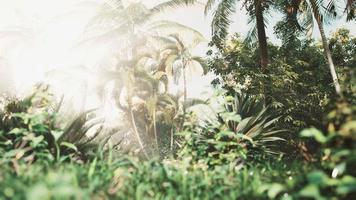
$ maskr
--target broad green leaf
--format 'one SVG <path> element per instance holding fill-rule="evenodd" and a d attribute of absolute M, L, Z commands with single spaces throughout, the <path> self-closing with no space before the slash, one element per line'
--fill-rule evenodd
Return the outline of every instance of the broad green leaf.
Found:
<path fill-rule="evenodd" d="M 305 129 L 299 134 L 303 137 L 311 137 L 315 138 L 315 140 L 323 144 L 327 142 L 328 141 L 327 137 L 324 136 L 322 132 L 315 128 L 307 128 L 309 129 Z"/>
<path fill-rule="evenodd" d="M 22 128 L 15 128 L 11 130 L 8 134 L 12 134 L 17 135 L 22 134 L 27 132 L 27 130 Z"/>
<path fill-rule="evenodd" d="M 336 191 L 339 195 L 340 194 L 344 195 L 352 192 L 356 192 L 356 178 L 348 175 L 346 176 L 344 176 L 339 182 Z"/>
<path fill-rule="evenodd" d="M 310 173 L 307 176 L 308 179 L 310 183 L 317 185 L 327 185 L 328 181 L 329 181 L 329 177 L 322 171 L 314 171 Z"/>
<path fill-rule="evenodd" d="M 268 190 L 268 197 L 272 199 L 275 199 L 278 194 L 284 190 L 284 186 L 280 184 L 276 183 L 272 184 L 271 184 Z"/>
<path fill-rule="evenodd" d="M 55 140 L 56 142 L 58 140 L 63 133 L 63 131 L 52 130 L 51 133 Z"/>
<path fill-rule="evenodd" d="M 71 143 L 65 142 L 61 142 L 61 144 L 59 145 L 64 146 L 75 151 L 78 151 L 77 147 L 73 144 Z"/>
<path fill-rule="evenodd" d="M 224 112 L 226 113 L 221 113 L 221 116 L 224 120 L 229 121 L 240 122 L 241 120 L 241 116 L 233 112 Z"/>
<path fill-rule="evenodd" d="M 310 184 L 306 186 L 298 193 L 303 197 L 308 197 L 313 198 L 317 200 L 324 200 L 324 198 L 320 196 L 320 192 L 318 186 L 313 184 Z"/>
<path fill-rule="evenodd" d="M 45 136 L 42 135 L 32 138 L 32 145 L 33 147 L 37 147 L 44 139 L 44 137 Z"/>

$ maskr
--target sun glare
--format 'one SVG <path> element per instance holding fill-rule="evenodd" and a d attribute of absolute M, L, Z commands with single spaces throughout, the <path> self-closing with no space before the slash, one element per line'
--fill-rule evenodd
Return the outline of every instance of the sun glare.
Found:
<path fill-rule="evenodd" d="M 27 93 L 37 83 L 46 83 L 50 85 L 58 97 L 65 96 L 71 100 L 74 110 L 79 111 L 96 107 L 103 106 L 103 115 L 116 118 L 118 112 L 114 108 L 116 104 L 107 99 L 105 105 L 99 105 L 103 103 L 96 94 L 100 93 L 97 87 L 100 83 L 98 76 L 98 69 L 111 69 L 117 65 L 117 55 L 128 54 L 119 49 L 131 44 L 119 43 L 114 43 L 110 40 L 103 40 L 87 43 L 87 28 L 89 23 L 102 7 L 102 1 L 63 0 L 59 1 L 53 0 L 34 0 L 30 1 L 24 0 L 0 0 L 1 5 L 0 12 L 0 73 L 8 77 L 1 80 L 0 93 L 5 92 L 19 96 Z M 189 82 L 188 96 L 197 98 L 210 82 L 212 76 L 196 78 L 192 78 L 191 73 L 201 75 L 202 71 L 188 69 L 190 74 L 187 78 Z M 182 93 L 183 89 L 182 81 L 177 85 L 171 81 L 169 86 L 174 94 Z M 161 14 L 159 18 L 175 19 L 170 13 Z M 146 5 L 150 7 L 162 1 L 145 1 Z M 192 51 L 204 55 L 202 45 Z M 182 19 L 188 22 L 192 20 Z M 130 1 L 125 1 L 127 5 Z"/>

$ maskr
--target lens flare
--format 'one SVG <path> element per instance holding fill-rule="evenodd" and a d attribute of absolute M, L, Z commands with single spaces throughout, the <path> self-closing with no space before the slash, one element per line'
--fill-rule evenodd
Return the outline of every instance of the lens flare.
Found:
<path fill-rule="evenodd" d="M 0 0 L 1 7 L 0 12 L 0 93 L 6 92 L 13 95 L 21 96 L 30 91 L 36 83 L 45 83 L 50 85 L 53 91 L 58 98 L 65 96 L 67 105 L 75 112 L 81 112 L 88 109 L 99 108 L 102 115 L 109 121 L 113 121 L 119 118 L 120 112 L 112 96 L 114 82 L 109 83 L 102 88 L 103 77 L 101 75 L 103 70 L 115 70 L 118 65 L 122 65 L 122 58 L 133 53 L 126 50 L 132 45 L 129 41 L 114 35 L 88 42 L 90 35 L 88 27 L 92 20 L 99 12 L 103 8 L 102 1 L 96 0 L 34 0 L 30 1 L 24 0 Z M 213 76 L 201 77 L 202 71 L 191 68 L 187 69 L 188 97 L 201 97 L 201 91 L 207 91 L 205 86 L 209 84 Z M 169 87 L 172 94 L 182 93 L 184 89 L 182 79 L 176 85 L 170 78 Z M 142 34 L 140 38 L 145 38 L 148 32 L 137 28 L 133 33 Z M 145 1 L 146 6 L 151 7 L 164 1 Z M 153 57 L 146 60 L 147 67 L 158 63 Z M 201 49 L 205 48 L 206 44 L 191 50 L 205 54 Z M 132 3 L 139 3 L 144 1 L 124 1 L 124 6 L 128 6 Z M 170 13 L 166 17 L 164 13 L 158 17 L 173 19 Z M 103 31 L 98 28 L 94 35 Z M 135 42 L 141 42 L 146 40 L 139 39 Z M 133 38 L 130 34 L 127 38 Z"/>

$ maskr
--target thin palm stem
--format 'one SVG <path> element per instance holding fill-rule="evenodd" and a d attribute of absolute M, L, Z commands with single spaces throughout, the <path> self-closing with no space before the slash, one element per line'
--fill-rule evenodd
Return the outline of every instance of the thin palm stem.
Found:
<path fill-rule="evenodd" d="M 327 38 L 324 31 L 322 19 L 320 13 L 319 15 L 317 4 L 315 0 L 312 0 L 310 1 L 313 12 L 313 15 L 316 21 L 320 32 L 325 55 L 327 59 L 327 61 L 329 65 L 330 72 L 332 76 L 333 81 L 336 93 L 340 96 L 342 95 L 341 92 L 341 88 L 338 79 L 334 64 L 329 47 L 328 43 Z"/>

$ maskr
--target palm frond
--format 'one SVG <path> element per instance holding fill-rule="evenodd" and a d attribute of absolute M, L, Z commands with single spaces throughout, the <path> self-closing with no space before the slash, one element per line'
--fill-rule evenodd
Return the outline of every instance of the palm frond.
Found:
<path fill-rule="evenodd" d="M 193 98 L 188 98 L 184 104 L 185 107 L 188 108 L 198 105 L 205 105 L 208 103 L 206 102 L 208 101 L 199 99 Z"/>
<path fill-rule="evenodd" d="M 236 8 L 236 0 L 222 0 L 219 4 L 213 15 L 213 19 L 211 24 L 213 37 L 216 39 L 217 43 L 221 43 L 226 37 L 228 34 L 228 29 L 231 23 L 230 16 L 235 12 Z"/>
<path fill-rule="evenodd" d="M 251 44 L 257 41 L 258 37 L 257 36 L 257 30 L 256 21 L 254 17 L 250 16 L 248 20 L 248 25 L 249 23 L 250 28 L 247 34 L 244 42 L 247 44 Z"/>
<path fill-rule="evenodd" d="M 177 35 L 175 34 L 179 33 L 179 37 L 182 42 L 187 45 L 191 48 L 195 48 L 194 47 L 202 42 L 206 41 L 206 40 L 202 34 L 198 31 L 188 26 L 172 21 L 165 20 L 161 20 L 151 24 L 148 30 L 153 33 L 157 33 L 157 35 L 168 37 L 172 35 Z"/>
<path fill-rule="evenodd" d="M 209 70 L 210 70 L 208 65 L 206 61 L 203 57 L 197 56 L 192 56 L 191 59 L 192 60 L 200 64 L 201 67 L 203 71 L 203 74 L 207 74 Z"/>
<path fill-rule="evenodd" d="M 198 0 L 171 0 L 164 2 L 157 5 L 152 8 L 151 9 L 151 13 L 160 13 L 168 9 L 170 9 L 179 8 L 177 7 L 192 5 L 198 2 Z"/>
<path fill-rule="evenodd" d="M 205 15 L 208 15 L 209 12 L 212 8 L 217 2 L 217 0 L 208 0 L 205 5 L 204 12 Z"/>

